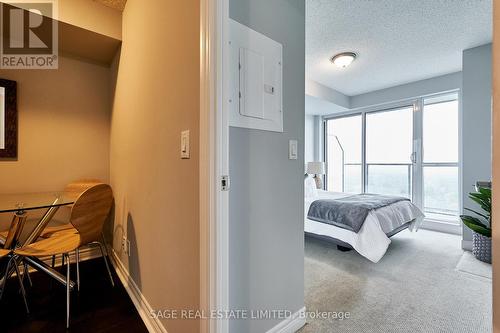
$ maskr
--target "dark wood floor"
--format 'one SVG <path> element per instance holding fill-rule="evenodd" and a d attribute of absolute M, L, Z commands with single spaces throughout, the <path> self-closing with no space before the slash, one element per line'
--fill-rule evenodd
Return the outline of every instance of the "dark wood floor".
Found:
<path fill-rule="evenodd" d="M 80 271 L 82 284 L 80 292 L 72 291 L 71 306 L 71 319 L 70 332 L 147 332 L 146 328 L 119 279 L 114 275 L 115 285 L 112 289 L 102 258 L 80 263 Z M 31 313 L 27 316 L 19 290 L 17 280 L 9 279 L 3 299 L 0 302 L 0 332 L 67 332 L 65 325 L 65 290 L 63 286 L 55 282 L 51 283 L 50 278 L 44 274 L 36 272 L 31 274 L 33 282 L 33 287 L 27 286 L 28 300 Z M 76 270 L 73 264 L 71 268 L 73 279 Z"/>

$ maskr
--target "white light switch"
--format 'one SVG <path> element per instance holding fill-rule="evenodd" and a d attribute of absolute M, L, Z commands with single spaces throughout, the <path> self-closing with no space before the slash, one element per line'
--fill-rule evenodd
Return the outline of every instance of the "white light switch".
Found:
<path fill-rule="evenodd" d="M 189 159 L 190 157 L 190 131 L 188 130 L 186 130 L 181 132 L 181 158 L 184 159 Z"/>
<path fill-rule="evenodd" d="M 297 160 L 298 158 L 298 141 L 296 140 L 289 140 L 289 159 L 292 160 Z"/>

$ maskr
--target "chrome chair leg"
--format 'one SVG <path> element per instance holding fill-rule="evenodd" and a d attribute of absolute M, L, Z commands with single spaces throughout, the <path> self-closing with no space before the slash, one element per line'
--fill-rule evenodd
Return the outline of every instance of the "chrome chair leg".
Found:
<path fill-rule="evenodd" d="M 55 267 L 56 257 L 56 255 L 53 255 L 52 257 L 51 264 L 52 269 L 56 268 Z M 51 279 L 49 283 L 51 290 L 53 285 L 53 280 Z"/>
<path fill-rule="evenodd" d="M 67 267 L 66 265 L 67 270 L 66 283 L 66 300 L 67 304 L 66 309 L 66 328 L 69 329 L 70 319 L 70 287 L 71 289 L 70 282 L 70 261 L 69 254 L 63 255 L 63 257 L 66 256 L 67 262 Z"/>
<path fill-rule="evenodd" d="M 7 281 L 10 275 L 10 271 L 12 262 L 14 258 L 12 256 L 7 263 L 7 264 L 4 276 L 2 278 L 1 283 L 2 281 L 2 286 L 0 292 L 0 300 L 1 300 L 5 290 Z"/>
<path fill-rule="evenodd" d="M 76 266 L 77 276 L 77 287 L 78 293 L 80 290 L 80 271 L 79 266 L 80 256 L 79 249 L 78 247 L 75 251 Z"/>
<path fill-rule="evenodd" d="M 31 288 L 33 285 L 30 275 L 29 271 L 29 267 L 26 261 L 24 261 L 24 266 L 23 264 L 24 269 L 23 274 L 23 282 L 24 280 L 25 275 Z"/>
<path fill-rule="evenodd" d="M 29 314 L 30 313 L 26 297 L 26 294 L 23 282 L 22 276 L 21 276 L 17 261 L 14 258 L 14 266 L 16 273 L 16 275 L 20 285 L 22 295 L 26 309 L 27 314 Z"/>
<path fill-rule="evenodd" d="M 115 286 L 113 278 L 109 265 L 107 258 L 107 257 L 105 254 L 104 249 L 105 245 L 104 245 L 99 242 L 97 242 L 101 251 L 102 256 L 104 260 L 112 286 L 113 287 Z"/>

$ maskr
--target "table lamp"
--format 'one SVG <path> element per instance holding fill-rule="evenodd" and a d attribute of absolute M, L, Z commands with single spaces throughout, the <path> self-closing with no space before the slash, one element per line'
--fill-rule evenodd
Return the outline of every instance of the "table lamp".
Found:
<path fill-rule="evenodd" d="M 314 181 L 315 179 L 317 189 L 323 189 L 323 183 L 321 175 L 325 174 L 325 163 L 323 162 L 308 162 L 307 167 L 307 173 L 313 175 Z"/>

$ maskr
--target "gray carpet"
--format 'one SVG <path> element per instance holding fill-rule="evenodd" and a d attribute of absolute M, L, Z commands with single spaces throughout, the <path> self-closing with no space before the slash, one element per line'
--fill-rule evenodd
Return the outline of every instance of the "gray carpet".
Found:
<path fill-rule="evenodd" d="M 305 290 L 307 311 L 319 311 L 350 312 L 350 318 L 342 320 L 334 319 L 307 319 L 308 324 L 299 332 L 304 333 L 337 332 L 350 332 L 357 333 L 370 332 L 397 333 L 401 332 L 424 333 L 446 332 L 455 333 L 465 332 L 472 333 L 491 332 L 492 315 L 491 310 L 491 282 L 473 278 L 468 274 L 455 269 L 463 254 L 460 244 L 461 237 L 423 230 L 416 233 L 405 231 L 395 236 L 385 257 L 377 265 L 370 262 L 353 251 L 340 253 L 333 244 L 306 237 L 305 250 Z"/>
<path fill-rule="evenodd" d="M 469 273 L 473 277 L 477 278 L 482 279 L 492 280 L 492 265 L 487 263 L 482 262 L 475 258 L 471 252 L 466 251 L 461 258 L 457 265 L 456 269 L 462 272 Z"/>

